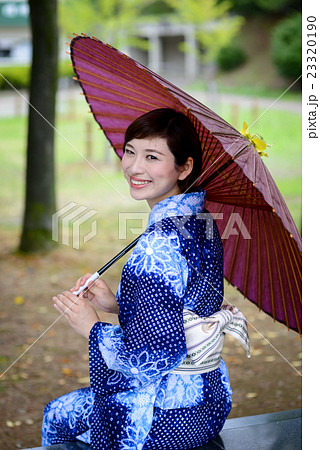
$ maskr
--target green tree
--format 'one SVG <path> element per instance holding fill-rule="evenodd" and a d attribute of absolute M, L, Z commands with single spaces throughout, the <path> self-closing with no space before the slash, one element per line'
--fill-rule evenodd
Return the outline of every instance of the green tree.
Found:
<path fill-rule="evenodd" d="M 144 7 L 142 11 L 143 15 L 153 15 L 151 16 L 158 15 L 167 15 L 173 12 L 172 8 L 166 3 L 166 0 L 153 0 L 150 4 L 145 7 Z"/>
<path fill-rule="evenodd" d="M 229 15 L 230 3 L 224 0 L 164 0 L 160 1 L 150 0 L 96 0 L 61 0 L 59 4 L 60 12 L 60 23 L 65 33 L 69 34 L 74 32 L 95 35 L 100 39 L 104 39 L 110 44 L 118 48 L 129 46 L 146 48 L 146 41 L 141 39 L 137 38 L 137 23 L 153 20 L 162 15 L 183 23 L 195 24 L 196 35 L 199 45 L 199 57 L 205 62 L 214 60 L 220 48 L 228 44 L 237 33 L 243 22 L 242 18 Z M 185 50 L 191 51 L 191 49 L 185 47 Z"/>
<path fill-rule="evenodd" d="M 61 0 L 59 4 L 59 13 L 61 28 L 68 34 L 75 32 L 79 34 L 82 33 L 95 36 L 118 48 L 128 45 L 133 46 L 145 46 L 145 41 L 135 37 L 137 20 L 141 19 L 143 11 L 154 2 L 150 0 Z"/>
<path fill-rule="evenodd" d="M 57 80 L 57 56 L 58 42 L 57 19 L 57 0 L 29 0 L 33 50 L 30 89 L 30 103 L 28 125 L 25 207 L 23 227 L 19 250 L 26 252 L 47 249 L 53 245 L 51 227 L 52 215 L 55 211 L 54 152 L 54 139 L 55 107 Z"/>
<path fill-rule="evenodd" d="M 235 36 L 238 32 L 243 22 L 243 18 L 239 16 L 230 16 L 230 3 L 226 1 L 212 0 L 166 0 L 169 5 L 175 12 L 176 18 L 179 22 L 193 24 L 195 28 L 195 33 L 198 44 L 198 57 L 205 63 L 210 64 L 215 60 L 220 49 L 228 44 Z M 185 46 L 186 50 L 192 51 Z"/>
<path fill-rule="evenodd" d="M 300 11 L 301 9 L 301 0 L 255 0 L 255 2 L 258 8 L 262 11 L 268 13 L 268 12 L 272 14 L 273 13 L 279 14 L 280 13 L 286 13 L 284 14 L 290 13 L 293 11 Z"/>
<path fill-rule="evenodd" d="M 271 46 L 273 61 L 281 75 L 289 79 L 296 79 L 301 75 L 302 71 L 302 17 L 301 13 L 297 13 L 280 22 L 273 30 Z"/>
<path fill-rule="evenodd" d="M 238 13 L 243 14 L 246 16 L 267 15 L 272 16 L 282 14 L 289 14 L 295 11 L 301 11 L 301 0 L 233 0 L 232 3 L 231 10 Z"/>

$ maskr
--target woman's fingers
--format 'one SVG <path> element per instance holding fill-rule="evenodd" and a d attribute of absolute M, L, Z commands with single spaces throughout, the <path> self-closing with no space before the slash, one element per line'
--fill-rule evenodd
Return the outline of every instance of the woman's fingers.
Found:
<path fill-rule="evenodd" d="M 67 291 L 57 296 L 53 297 L 53 301 L 56 308 L 61 314 L 69 315 L 69 313 L 72 309 L 77 303 L 80 299 L 69 292 Z"/>
<path fill-rule="evenodd" d="M 87 273 L 87 274 L 83 276 L 77 280 L 75 286 L 69 290 L 71 291 L 69 292 L 77 291 L 80 287 L 84 285 L 88 278 L 93 275 L 91 273 Z"/>
<path fill-rule="evenodd" d="M 80 297 L 75 296 L 75 295 L 68 291 L 67 291 L 54 297 L 53 298 L 54 305 L 57 311 L 66 318 L 70 326 L 76 331 L 83 336 L 87 338 L 89 337 L 89 334 L 92 327 L 99 319 L 99 318 L 93 306 L 86 300 Z"/>
<path fill-rule="evenodd" d="M 53 297 L 54 306 L 57 311 L 61 314 L 65 314 L 65 313 L 61 307 L 60 306 L 60 302 L 58 298 L 57 297 Z"/>
<path fill-rule="evenodd" d="M 82 282 L 82 278 L 84 277 L 81 277 L 81 278 L 77 280 L 75 284 L 70 290 L 70 292 L 72 292 L 79 289 L 81 285 L 85 284 L 83 283 Z"/>

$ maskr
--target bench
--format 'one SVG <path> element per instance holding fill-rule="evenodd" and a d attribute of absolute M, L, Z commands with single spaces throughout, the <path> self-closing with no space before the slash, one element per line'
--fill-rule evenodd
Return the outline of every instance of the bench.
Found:
<path fill-rule="evenodd" d="M 272 450 L 276 449 L 287 450 L 301 450 L 302 446 L 302 409 L 293 410 L 250 416 L 232 419 L 227 419 L 223 429 L 219 435 L 212 441 L 205 445 L 194 450 Z M 90 450 L 90 446 L 79 441 L 66 444 L 60 444 L 44 447 L 38 447 L 28 450 Z"/>

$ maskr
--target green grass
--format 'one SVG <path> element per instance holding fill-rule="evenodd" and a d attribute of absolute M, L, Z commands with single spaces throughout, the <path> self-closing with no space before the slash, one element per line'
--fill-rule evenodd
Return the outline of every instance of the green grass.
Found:
<path fill-rule="evenodd" d="M 98 126 L 82 105 L 73 110 L 73 118 L 65 112 L 59 115 L 56 124 L 56 179 L 57 209 L 71 202 L 97 210 L 99 218 L 106 232 L 111 232 L 117 221 L 117 213 L 127 211 L 147 211 L 148 209 L 144 202 L 135 202 L 130 198 L 127 186 L 120 169 L 117 159 L 112 150 L 107 148 L 106 140 L 102 132 L 98 130 Z M 301 115 L 272 109 L 263 115 L 250 131 L 260 133 L 272 147 L 268 149 L 269 158 L 263 158 L 285 199 L 299 229 L 301 222 Z M 2 214 L 0 220 L 1 227 L 20 228 L 23 212 L 27 125 L 27 117 L 0 119 L 0 169 Z M 240 130 L 244 119 L 249 126 L 256 118 L 253 114 L 262 114 L 263 110 L 257 111 L 239 107 L 237 123 L 231 123 L 235 118 L 231 105 L 222 105 L 218 113 Z M 92 158 L 89 165 L 84 159 L 86 155 L 86 122 L 89 118 L 92 122 Z M 108 163 L 106 159 L 107 151 L 110 157 Z"/>
<path fill-rule="evenodd" d="M 284 92 L 289 85 L 289 81 L 285 87 L 281 88 L 273 88 L 267 87 L 263 85 L 250 85 L 250 83 L 239 84 L 235 85 L 229 85 L 221 81 L 217 81 L 215 88 L 216 88 L 217 92 L 222 94 L 241 95 L 256 98 L 254 97 L 270 98 L 274 99 L 278 98 L 283 95 L 282 99 L 288 101 L 293 101 L 302 102 L 302 94 L 300 90 L 296 90 L 290 89 L 284 94 Z M 207 83 L 203 80 L 200 79 L 196 81 L 187 85 L 186 90 L 194 91 L 198 91 L 205 92 L 207 89 Z"/>
<path fill-rule="evenodd" d="M 278 89 L 274 88 L 274 89 L 267 88 L 264 86 L 251 86 L 247 84 L 243 85 L 233 86 L 224 85 L 223 83 L 218 83 L 218 88 L 219 92 L 224 93 L 238 95 L 242 95 L 252 97 L 275 98 L 281 97 L 285 90 L 284 88 Z M 289 90 L 285 95 L 283 99 L 287 101 L 296 101 L 301 102 L 302 98 L 302 95 L 300 91 L 293 91 Z"/>

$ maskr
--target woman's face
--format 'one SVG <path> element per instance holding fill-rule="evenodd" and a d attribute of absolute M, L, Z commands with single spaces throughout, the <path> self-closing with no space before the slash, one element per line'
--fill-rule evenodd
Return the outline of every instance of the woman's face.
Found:
<path fill-rule="evenodd" d="M 155 137 L 156 138 L 133 139 L 126 144 L 125 151 L 122 160 L 122 169 L 130 187 L 130 193 L 133 198 L 137 200 L 146 200 L 151 208 L 157 203 L 167 197 L 181 193 L 177 181 L 186 178 L 192 169 L 192 158 L 189 158 L 185 166 L 179 167 L 175 166 L 174 157 L 167 145 L 166 139 Z"/>

